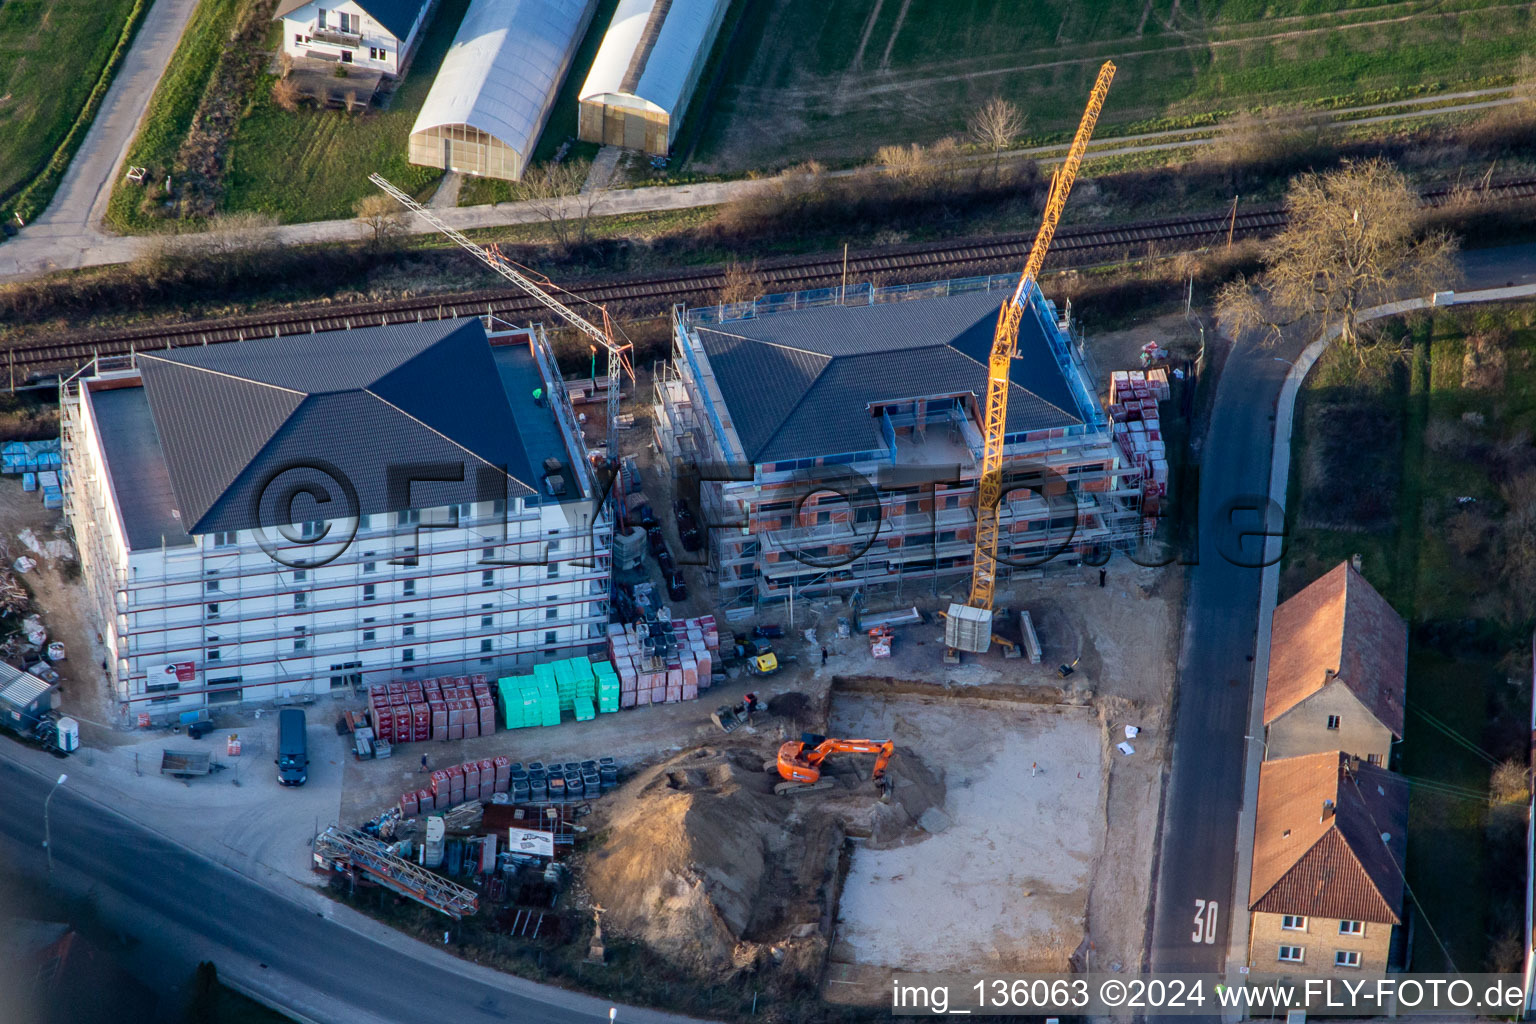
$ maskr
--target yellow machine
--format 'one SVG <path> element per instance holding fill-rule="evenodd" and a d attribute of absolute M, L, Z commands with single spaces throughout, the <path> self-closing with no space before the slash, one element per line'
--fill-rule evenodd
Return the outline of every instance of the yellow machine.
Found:
<path fill-rule="evenodd" d="M 747 659 L 747 667 L 750 675 L 771 675 L 779 670 L 779 664 L 776 655 L 771 651 L 766 653 L 752 656 Z"/>
<path fill-rule="evenodd" d="M 967 605 L 992 610 L 996 583 L 1002 463 L 1012 359 L 1017 357 L 1019 325 L 1034 295 L 1036 278 L 1042 266 L 1116 70 L 1113 62 L 1103 63 L 1068 154 L 1054 176 L 1041 223 L 1018 284 L 1000 311 L 989 359 L 983 458 L 979 487 L 972 580 Z"/>

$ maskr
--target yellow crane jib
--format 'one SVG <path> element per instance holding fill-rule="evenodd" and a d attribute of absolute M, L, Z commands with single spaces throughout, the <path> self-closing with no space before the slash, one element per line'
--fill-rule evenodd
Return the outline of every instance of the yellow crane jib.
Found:
<path fill-rule="evenodd" d="M 990 610 L 993 606 L 997 572 L 1001 478 L 1011 364 L 1017 354 L 1019 326 L 1035 291 L 1035 281 L 1045 259 L 1116 70 L 1112 62 L 1106 61 L 1101 67 L 1066 158 L 1054 174 L 1042 219 L 1018 284 L 1000 310 L 990 355 L 985 413 L 983 457 L 979 485 L 972 579 L 967 605 Z"/>

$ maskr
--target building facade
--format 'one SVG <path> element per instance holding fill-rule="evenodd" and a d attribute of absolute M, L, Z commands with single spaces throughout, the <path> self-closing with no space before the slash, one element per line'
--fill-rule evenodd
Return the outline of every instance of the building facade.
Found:
<path fill-rule="evenodd" d="M 1338 750 L 1263 762 L 1260 775 L 1249 898 L 1250 904 L 1249 967 L 1261 974 L 1334 975 L 1341 976 L 1382 975 L 1399 960 L 1395 944 L 1404 921 L 1406 834 L 1408 819 L 1408 789 L 1404 778 Z"/>
<path fill-rule="evenodd" d="M 1407 630 L 1404 621 L 1353 565 L 1345 561 L 1276 607 L 1273 619 L 1268 677 L 1265 694 L 1266 758 L 1284 758 L 1339 749 L 1380 766 L 1390 766 L 1393 743 L 1403 735 L 1406 685 Z"/>
<path fill-rule="evenodd" d="M 283 22 L 283 50 L 291 56 L 333 60 L 343 64 L 353 64 L 398 76 L 434 5 L 430 0 L 283 0 L 275 8 L 274 19 Z"/>
<path fill-rule="evenodd" d="M 935 587 L 971 573 L 988 356 L 998 309 L 1016 279 L 1000 277 L 929 285 L 774 296 L 748 303 L 678 312 L 671 375 L 657 381 L 653 416 L 659 450 L 672 464 L 683 489 L 698 488 L 710 570 L 723 610 L 783 600 L 794 594 L 847 596 L 876 587 Z M 1070 325 L 1037 290 L 1021 329 L 1008 420 L 999 552 L 1003 576 L 1135 544 L 1140 540 L 1141 472 L 1128 464 L 1112 436 Z"/>
<path fill-rule="evenodd" d="M 109 683 L 124 710 L 159 714 L 212 704 L 316 693 L 405 677 L 498 672 L 600 646 L 608 608 L 611 522 L 543 332 L 487 334 L 478 320 L 456 320 L 252 341 L 137 356 L 133 365 L 112 369 L 98 364 L 65 382 L 62 399 L 65 505 L 97 624 L 106 645 Z"/>

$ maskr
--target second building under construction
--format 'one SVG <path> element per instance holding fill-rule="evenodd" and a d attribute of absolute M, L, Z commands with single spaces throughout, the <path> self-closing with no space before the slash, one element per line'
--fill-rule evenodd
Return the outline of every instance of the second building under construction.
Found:
<path fill-rule="evenodd" d="M 697 476 L 711 567 L 723 610 L 780 600 L 912 583 L 936 589 L 958 583 L 971 572 L 988 355 L 1000 304 L 1017 279 L 1003 276 L 919 285 L 768 296 L 753 302 L 677 311 L 672 368 L 657 384 L 654 420 L 658 446 L 682 482 Z M 1125 458 L 1099 403 L 1071 324 L 1036 290 L 1021 327 L 1008 412 L 999 552 L 1002 575 L 1135 544 L 1141 533 L 1142 473 Z"/>

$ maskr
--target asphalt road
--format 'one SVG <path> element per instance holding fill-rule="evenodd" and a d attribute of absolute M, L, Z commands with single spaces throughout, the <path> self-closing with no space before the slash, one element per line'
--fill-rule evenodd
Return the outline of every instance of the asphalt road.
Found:
<path fill-rule="evenodd" d="M 1300 340 L 1280 348 L 1250 346 L 1233 351 L 1222 373 L 1201 461 L 1199 562 L 1191 571 L 1185 629 L 1181 647 L 1179 697 L 1158 859 L 1149 963 L 1151 971 L 1224 972 L 1229 939 L 1245 749 L 1261 580 L 1259 570 L 1234 563 L 1229 554 L 1254 558 L 1260 538 L 1237 544 L 1237 534 L 1261 525 L 1257 511 L 1228 512 L 1232 501 L 1252 508 L 1268 490 L 1275 408 L 1283 379 L 1303 345 Z M 1536 243 L 1465 252 L 1459 259 L 1465 290 L 1536 283 Z"/>
<path fill-rule="evenodd" d="M 350 1022 L 452 1020 L 457 1024 L 531 1022 L 554 1024 L 597 1024 L 608 1021 L 609 1002 L 492 972 L 383 929 L 351 927 L 352 912 L 315 894 L 311 901 L 289 898 L 245 876 L 217 865 L 63 786 L 54 794 L 50 815 L 55 867 L 61 885 L 102 892 L 98 910 L 105 922 L 171 958 L 182 958 L 185 978 L 198 960 L 213 960 L 223 979 L 254 990 L 315 1021 Z M 0 736 L 0 792 L 5 795 L 0 834 L 11 860 L 40 877 L 44 875 L 43 803 L 56 775 L 39 773 L 12 758 L 11 739 Z M 639 1009 L 619 1008 L 618 1021 L 668 1024 L 685 1018 Z"/>

